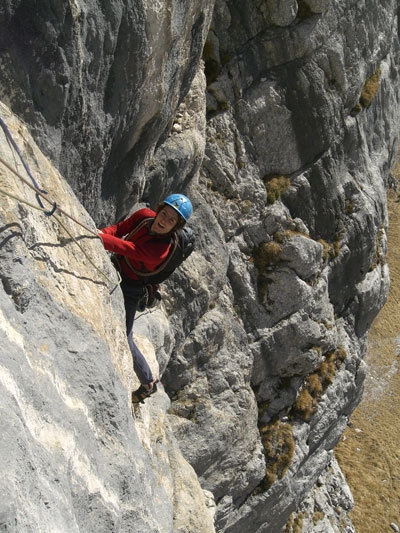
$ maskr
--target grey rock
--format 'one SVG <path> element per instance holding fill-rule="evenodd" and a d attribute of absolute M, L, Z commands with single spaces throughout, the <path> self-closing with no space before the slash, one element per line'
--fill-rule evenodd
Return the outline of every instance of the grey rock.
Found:
<path fill-rule="evenodd" d="M 22 1 L 12 2 L 6 0 L 1 13 L 2 43 L 0 99 L 12 107 L 15 112 L 30 125 L 41 147 L 61 171 L 98 224 L 111 221 L 125 213 L 145 189 L 145 181 L 142 164 L 150 162 L 156 147 L 170 127 L 177 108 L 187 93 L 195 75 L 212 13 L 213 3 L 206 0 L 183 8 L 171 1 L 163 4 L 120 0 L 102 5 L 101 9 L 89 2 L 82 5 L 63 3 L 54 8 L 52 1 L 42 2 L 38 10 Z"/>
<path fill-rule="evenodd" d="M 345 1 L 267 2 L 203 1 L 199 3 L 118 1 L 109 4 L 41 2 L 37 9 L 21 1 L 6 1 L 0 11 L 0 100 L 0 111 L 47 194 L 91 229 L 117 219 L 142 204 L 155 205 L 166 193 L 182 189 L 193 199 L 197 248 L 184 265 L 162 286 L 162 306 L 137 320 L 134 334 L 162 383 L 152 399 L 131 414 L 128 395 L 137 384 L 125 339 L 123 304 L 113 268 L 98 240 L 70 220 L 64 221 L 69 234 L 59 226 L 56 212 L 51 218 L 12 198 L 1 195 L 1 346 L 2 427 L 1 526 L 10 530 L 69 530 L 255 533 L 280 531 L 303 509 L 321 519 L 307 522 L 307 531 L 354 531 L 347 515 L 353 501 L 332 453 L 353 410 L 361 399 L 367 369 L 363 360 L 370 326 L 388 294 L 386 191 L 395 159 L 399 124 L 399 54 L 396 1 L 389 0 L 382 6 Z M 34 194 L 1 166 L 0 188 L 35 203 Z M 369 77 L 380 74 L 374 98 L 362 106 L 359 98 Z M 257 250 L 271 243 L 279 244 L 279 253 L 273 260 L 257 261 Z M 23 168 L 2 134 L 0 153 L 11 164 Z M 273 176 L 288 180 L 272 201 L 268 189 Z M 265 440 L 268 429 L 274 428 L 275 439 Z M 282 461 L 277 473 L 271 470 L 274 460 Z M 308 392 L 309 406 L 299 402 Z M 84 246 L 86 256 L 70 235 Z"/>
<path fill-rule="evenodd" d="M 21 202 L 3 195 L 1 218 L 2 237 L 0 275 L 2 282 L 0 289 L 2 345 L 1 350 L 0 381 L 2 392 L 2 436 L 0 450 L 2 465 L 0 514 L 3 526 L 12 531 L 50 530 L 78 531 L 96 529 L 102 530 L 170 532 L 190 529 L 209 533 L 214 530 L 212 517 L 194 471 L 184 459 L 169 428 L 166 413 L 170 403 L 161 386 L 153 413 L 146 415 L 152 420 L 151 428 L 142 413 L 131 413 L 129 402 L 130 390 L 137 387 L 124 332 L 124 317 L 121 292 L 115 285 L 116 275 L 99 241 L 66 217 L 61 227 L 58 213 L 49 218 L 25 205 L 35 195 L 13 175 L 2 170 L 1 178 Z M 65 212 L 86 223 L 90 220 L 67 184 L 42 155 L 22 124 L 2 106 L 2 113 L 17 143 L 24 148 L 41 171 L 41 182 Z M 13 159 L 10 147 L 3 137 L 0 142 L 0 155 L 11 163 Z M 83 241 L 85 254 L 76 244 Z M 179 511 L 174 524 L 174 509 Z M 76 243 L 69 235 L 78 237 Z M 203 511 L 198 513 L 199 501 Z"/>
<path fill-rule="evenodd" d="M 304 531 L 340 533 L 342 532 L 353 533 L 356 531 L 347 517 L 346 510 L 352 509 L 354 502 L 349 489 L 337 463 L 333 456 L 326 472 L 318 479 L 315 487 L 308 497 L 304 500 L 299 508 L 291 517 L 289 524 L 296 524 L 296 517 L 301 516 L 302 527 Z"/>
<path fill-rule="evenodd" d="M 267 10 L 269 17 L 270 22 L 275 25 L 280 26 L 288 26 L 295 20 L 298 10 L 297 0 L 293 0 L 290 2 L 284 3 L 274 0 L 269 0 L 267 3 Z"/>
<path fill-rule="evenodd" d="M 299 278 L 307 281 L 314 277 L 320 272 L 322 267 L 323 247 L 321 244 L 301 235 L 295 235 L 283 243 L 280 255 L 280 259 L 288 262 L 289 267 L 294 270 Z"/>

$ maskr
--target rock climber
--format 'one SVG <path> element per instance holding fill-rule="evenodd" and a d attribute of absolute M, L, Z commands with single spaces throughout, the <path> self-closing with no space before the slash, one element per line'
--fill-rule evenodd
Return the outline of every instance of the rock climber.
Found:
<path fill-rule="evenodd" d="M 136 345 L 133 339 L 132 330 L 136 311 L 146 289 L 146 278 L 140 277 L 142 272 L 147 274 L 157 271 L 172 251 L 173 243 L 173 234 L 183 228 L 193 211 L 191 201 L 184 194 L 170 194 L 154 211 L 148 208 L 139 209 L 126 219 L 116 224 L 102 228 L 98 232 L 105 249 L 114 253 L 114 263 L 120 272 L 122 280 L 120 285 L 123 293 L 126 316 L 126 328 L 129 346 L 133 359 L 134 370 L 141 384 L 139 388 L 132 392 L 132 403 L 141 403 L 157 391 L 158 379 L 154 377 L 150 368 L 144 356 Z"/>

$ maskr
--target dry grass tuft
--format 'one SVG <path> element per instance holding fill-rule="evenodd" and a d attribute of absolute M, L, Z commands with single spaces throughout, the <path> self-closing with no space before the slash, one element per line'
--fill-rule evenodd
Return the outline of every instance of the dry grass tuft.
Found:
<path fill-rule="evenodd" d="M 258 271 L 259 276 L 258 279 L 258 295 L 261 302 L 263 301 L 266 295 L 269 282 L 268 277 L 268 268 L 278 263 L 280 256 L 282 250 L 280 244 L 274 241 L 262 242 L 253 251 L 253 256 L 254 264 Z"/>
<path fill-rule="evenodd" d="M 310 374 L 305 381 L 304 385 L 298 394 L 295 402 L 291 411 L 291 415 L 299 417 L 308 422 L 311 417 L 317 411 L 319 402 L 323 393 L 326 389 L 333 381 L 336 371 L 340 366 L 348 354 L 341 345 L 334 351 L 328 352 L 320 365 L 313 374 Z"/>
<path fill-rule="evenodd" d="M 317 525 L 317 523 L 325 518 L 325 514 L 324 513 L 320 511 L 316 511 L 313 516 L 313 521 L 314 525 Z"/>
<path fill-rule="evenodd" d="M 267 200 L 270 205 L 279 199 L 282 193 L 288 189 L 290 185 L 290 178 L 286 176 L 280 175 L 272 175 L 268 176 L 263 179 L 267 192 Z"/>
<path fill-rule="evenodd" d="M 260 274 L 265 273 L 268 267 L 277 263 L 278 263 L 280 255 L 282 250 L 280 244 L 274 241 L 268 242 L 263 242 L 254 250 L 253 255 L 254 259 L 254 263 L 257 269 Z"/>
<path fill-rule="evenodd" d="M 286 473 L 292 461 L 295 449 L 295 445 L 292 430 L 292 426 L 288 423 L 278 421 L 260 427 L 261 440 L 264 448 L 264 452 L 266 460 L 266 468 L 265 477 L 261 484 L 261 490 L 267 490 L 277 479 L 281 479 Z"/>
<path fill-rule="evenodd" d="M 361 112 L 365 109 L 369 108 L 375 98 L 378 91 L 381 73 L 381 69 L 379 67 L 373 76 L 366 80 L 360 94 L 359 100 L 351 112 L 352 116 L 356 116 L 357 114 Z"/>
<path fill-rule="evenodd" d="M 308 388 L 303 388 L 299 393 L 294 404 L 293 409 L 293 413 L 301 417 L 303 420 L 308 421 L 315 412 L 316 408 L 316 403 Z"/>
<path fill-rule="evenodd" d="M 381 74 L 381 70 L 382 69 L 378 68 L 374 75 L 367 79 L 362 89 L 359 101 L 362 107 L 367 108 L 371 105 L 377 93 L 379 87 L 379 83 Z"/>
<path fill-rule="evenodd" d="M 285 527 L 284 533 L 302 533 L 303 531 L 303 523 L 304 517 L 303 513 L 292 513 Z"/>
<path fill-rule="evenodd" d="M 320 375 L 321 381 L 324 386 L 325 387 L 332 383 L 336 371 L 337 365 L 336 366 L 337 357 L 336 352 L 330 352 L 326 357 L 322 364 L 321 364 L 319 373 Z"/>
<path fill-rule="evenodd" d="M 323 245 L 323 257 L 324 261 L 332 260 L 339 256 L 340 250 L 340 240 L 337 240 L 331 243 L 329 243 L 323 239 L 318 239 L 318 241 L 316 241 Z"/>

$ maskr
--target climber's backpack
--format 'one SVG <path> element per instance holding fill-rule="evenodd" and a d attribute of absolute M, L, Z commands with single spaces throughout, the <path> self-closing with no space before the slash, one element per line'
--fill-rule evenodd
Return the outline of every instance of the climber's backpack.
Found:
<path fill-rule="evenodd" d="M 123 256 L 123 259 L 129 268 L 147 285 L 149 284 L 156 285 L 162 282 L 170 276 L 189 256 L 193 252 L 195 245 L 195 237 L 191 228 L 185 226 L 172 234 L 172 236 L 166 236 L 167 242 L 172 241 L 171 250 L 167 257 L 163 262 L 154 272 L 143 272 L 135 269 L 127 257 Z M 138 223 L 125 238 L 128 240 L 144 226 L 153 222 L 154 218 L 145 218 Z"/>

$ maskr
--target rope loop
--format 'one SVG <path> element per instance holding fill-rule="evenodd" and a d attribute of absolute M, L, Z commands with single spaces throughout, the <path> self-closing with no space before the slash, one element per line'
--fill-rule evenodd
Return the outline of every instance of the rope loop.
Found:
<path fill-rule="evenodd" d="M 39 194 L 45 195 L 49 194 L 47 193 L 49 192 L 43 189 L 38 189 L 38 192 L 36 192 L 35 196 L 39 205 L 42 209 L 45 216 L 49 217 L 53 215 L 55 212 L 57 208 L 57 203 L 54 201 L 50 210 L 46 210 L 40 197 Z"/>
<path fill-rule="evenodd" d="M 55 202 L 54 201 L 52 209 L 47 211 L 43 211 L 45 215 L 45 216 L 49 217 L 53 215 L 55 212 L 57 208 L 57 203 Z"/>

